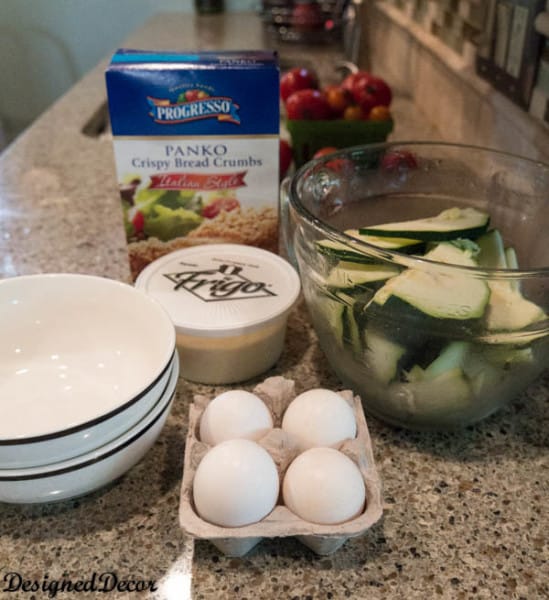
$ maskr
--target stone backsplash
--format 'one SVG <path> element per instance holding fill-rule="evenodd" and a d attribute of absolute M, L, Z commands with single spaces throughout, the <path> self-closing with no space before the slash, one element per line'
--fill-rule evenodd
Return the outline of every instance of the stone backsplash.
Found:
<path fill-rule="evenodd" d="M 392 5 L 414 20 L 426 31 L 432 34 L 459 54 L 470 59 L 476 48 L 479 37 L 483 32 L 488 5 L 486 1 L 476 0 L 389 0 L 388 4 Z"/>
<path fill-rule="evenodd" d="M 532 99 L 538 98 L 537 112 L 521 107 L 503 94 L 477 72 L 476 58 L 480 45 L 485 42 L 483 31 L 488 3 L 480 0 L 385 0 L 368 3 L 364 16 L 363 56 L 373 70 L 386 77 L 400 93 L 411 97 L 416 107 L 451 141 L 492 147 L 549 162 L 549 124 L 543 121 L 544 111 L 540 109 L 540 96 L 535 87 Z"/>

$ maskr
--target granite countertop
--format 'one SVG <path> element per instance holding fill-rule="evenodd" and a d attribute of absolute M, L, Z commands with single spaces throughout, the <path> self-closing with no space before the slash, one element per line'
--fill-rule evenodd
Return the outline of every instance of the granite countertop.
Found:
<path fill-rule="evenodd" d="M 456 433 L 425 434 L 403 431 L 369 419 L 376 461 L 384 483 L 384 518 L 364 536 L 350 540 L 335 554 L 320 558 L 294 539 L 264 540 L 243 558 L 226 558 L 206 541 L 192 542 L 178 527 L 178 509 L 189 401 L 195 393 L 214 395 L 224 388 L 197 386 L 180 378 L 174 408 L 159 439 L 143 460 L 115 484 L 82 498 L 49 505 L 0 505 L 0 597 L 5 598 L 47 598 L 48 592 L 6 591 L 8 573 L 16 573 L 28 581 L 89 580 L 94 574 L 115 573 L 118 578 L 157 582 L 157 598 L 324 599 L 521 598 L 531 600 L 549 596 L 549 554 L 547 535 L 549 378 L 544 378 L 506 408 L 479 425 Z M 40 118 L 0 158 L 0 278 L 36 272 L 82 272 L 128 281 L 129 275 L 110 136 L 96 127 L 105 101 L 103 73 L 106 62 L 99 65 Z M 162 15 L 151 20 L 126 43 L 143 48 L 258 48 L 267 43 L 256 15 L 230 15 L 198 18 L 191 15 Z M 280 374 L 295 380 L 299 391 L 314 387 L 340 387 L 320 349 L 305 308 L 301 303 L 290 316 L 287 342 L 281 359 L 269 374 Z M 398 93 L 394 107 L 397 126 L 392 138 L 441 138 L 422 115 Z M 310 53 L 315 65 L 329 64 L 325 48 Z M 148 597 L 144 593 L 110 592 L 105 598 Z M 60 592 L 57 597 L 93 597 L 97 594 Z"/>

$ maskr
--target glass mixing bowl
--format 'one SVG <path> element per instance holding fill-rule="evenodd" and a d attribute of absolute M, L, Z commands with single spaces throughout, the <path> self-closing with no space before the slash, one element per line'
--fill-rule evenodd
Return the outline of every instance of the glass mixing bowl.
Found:
<path fill-rule="evenodd" d="M 322 349 L 339 379 L 362 397 L 366 412 L 395 425 L 414 429 L 437 430 L 469 425 L 487 417 L 533 382 L 549 364 L 549 165 L 489 149 L 441 143 L 414 142 L 379 144 L 350 148 L 306 164 L 281 186 L 282 234 L 287 253 L 300 272 L 304 296 Z"/>

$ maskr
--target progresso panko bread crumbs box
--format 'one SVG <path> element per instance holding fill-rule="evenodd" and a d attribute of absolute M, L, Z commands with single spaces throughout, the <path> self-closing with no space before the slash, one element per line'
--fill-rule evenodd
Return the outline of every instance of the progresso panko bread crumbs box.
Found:
<path fill-rule="evenodd" d="M 262 51 L 173 53 L 120 49 L 114 55 L 106 73 L 106 81 L 117 174 L 124 216 L 131 270 L 134 279 L 148 263 L 173 250 L 199 244 L 227 242 L 252 245 L 276 252 L 278 248 L 279 116 L 279 66 L 276 52 Z"/>

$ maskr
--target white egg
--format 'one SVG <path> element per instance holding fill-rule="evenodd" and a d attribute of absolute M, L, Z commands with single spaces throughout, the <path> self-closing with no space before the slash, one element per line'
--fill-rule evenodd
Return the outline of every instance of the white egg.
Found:
<path fill-rule="evenodd" d="M 231 390 L 218 395 L 208 404 L 201 417 L 199 434 L 202 441 L 210 445 L 214 445 L 226 440 L 240 438 L 258 440 L 273 427 L 272 416 L 264 402 L 256 395 L 243 390 Z"/>
<path fill-rule="evenodd" d="M 308 450 L 297 456 L 287 469 L 283 483 L 283 500 L 288 509 L 304 520 L 318 524 L 338 524 L 352 519 L 363 513 L 366 497 L 366 492 L 363 478 L 357 465 L 343 453 L 335 449 L 317 447 Z"/>
<path fill-rule="evenodd" d="M 357 432 L 356 419 L 352 408 L 348 402 L 334 391 L 323 389 L 312 389 L 297 396 L 288 406 L 283 416 L 282 429 L 292 437 L 298 446 L 302 450 L 317 446 L 334 446 L 346 439 L 354 438 Z"/>
<path fill-rule="evenodd" d="M 279 480 L 277 468 L 270 454 L 256 442 L 242 439 L 236 439 L 223 442 L 211 448 L 205 455 L 197 467 L 193 483 L 193 498 L 196 511 L 204 520 L 217 525 L 228 527 L 237 527 L 257 522 L 270 513 L 276 504 L 279 493 Z"/>

